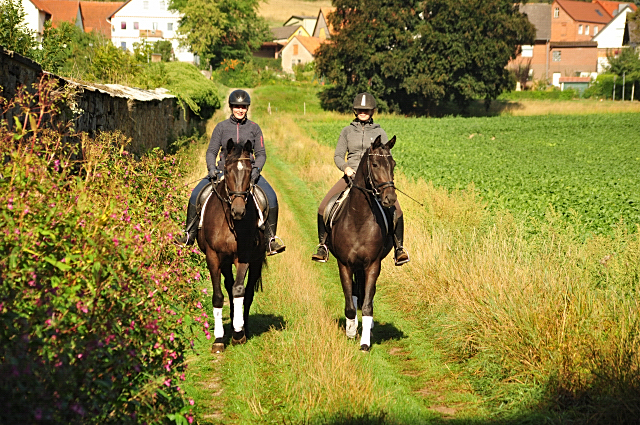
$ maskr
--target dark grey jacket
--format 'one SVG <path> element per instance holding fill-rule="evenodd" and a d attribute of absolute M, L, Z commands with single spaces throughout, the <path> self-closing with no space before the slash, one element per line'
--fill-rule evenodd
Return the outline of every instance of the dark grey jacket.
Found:
<path fill-rule="evenodd" d="M 375 140 L 380 135 L 382 143 L 388 143 L 388 137 L 385 131 L 377 124 L 372 122 L 364 124 L 354 119 L 349 126 L 344 127 L 341 133 L 335 150 L 334 161 L 337 167 L 343 172 L 347 166 L 351 167 L 354 171 L 357 169 L 364 152 Z M 345 155 L 348 157 L 345 162 Z"/>
<path fill-rule="evenodd" d="M 206 152 L 206 161 L 209 174 L 216 169 L 224 171 L 225 158 L 227 154 L 226 148 L 228 140 L 231 139 L 236 143 L 244 145 L 247 141 L 251 141 L 253 147 L 252 164 L 253 169 L 252 176 L 255 182 L 266 161 L 266 154 L 264 143 L 263 134 L 258 124 L 245 118 L 241 123 L 232 115 L 230 118 L 217 124 L 212 134 L 208 148 Z M 220 158 L 216 167 L 216 158 L 220 151 Z"/>

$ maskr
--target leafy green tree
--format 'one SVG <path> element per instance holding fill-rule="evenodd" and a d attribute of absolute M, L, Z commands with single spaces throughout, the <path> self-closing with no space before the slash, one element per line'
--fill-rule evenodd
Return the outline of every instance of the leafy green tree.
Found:
<path fill-rule="evenodd" d="M 256 13 L 260 0 L 191 0 L 187 2 L 180 0 L 175 0 L 170 7 L 183 13 L 178 32 L 185 36 L 184 44 L 192 51 L 216 67 L 225 59 L 247 59 L 251 53 L 259 48 L 262 42 L 268 40 L 268 23 Z"/>
<path fill-rule="evenodd" d="M 317 53 L 316 68 L 333 85 L 320 94 L 323 107 L 343 111 L 350 109 L 352 100 L 356 93 L 367 90 L 378 98 L 380 109 L 408 113 L 432 110 L 444 102 L 453 101 L 464 108 L 473 99 L 494 99 L 504 90 L 513 84 L 506 66 L 510 58 L 515 57 L 521 44 L 533 44 L 535 32 L 534 27 L 511 0 L 335 0 L 336 11 L 328 17 L 333 27 L 340 29 L 329 44 L 322 45 Z"/>
<path fill-rule="evenodd" d="M 76 29 L 81 31 L 77 26 L 67 22 L 61 22 L 58 28 L 54 28 L 50 20 L 45 23 L 43 34 L 43 39 L 41 45 L 41 49 L 35 49 L 32 53 L 33 58 L 40 63 L 43 69 L 53 73 L 58 73 L 65 63 L 69 58 L 69 54 L 68 50 L 72 39 L 72 35 Z"/>
<path fill-rule="evenodd" d="M 0 3 L 0 45 L 8 49 L 29 57 L 32 49 L 36 48 L 37 44 L 34 32 L 28 28 L 25 22 L 25 13 L 20 0 L 3 0 Z"/>

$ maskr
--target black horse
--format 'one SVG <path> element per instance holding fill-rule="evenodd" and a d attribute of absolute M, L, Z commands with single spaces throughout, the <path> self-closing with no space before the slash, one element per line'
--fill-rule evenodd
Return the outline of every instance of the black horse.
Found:
<path fill-rule="evenodd" d="M 357 308 L 360 301 L 362 313 L 362 326 L 361 349 L 368 352 L 371 344 L 370 336 L 373 325 L 373 300 L 376 289 L 376 282 L 380 272 L 381 262 L 388 254 L 393 246 L 392 233 L 386 229 L 392 229 L 393 223 L 384 224 L 387 219 L 384 212 L 379 206 L 378 202 L 385 208 L 391 208 L 396 202 L 396 195 L 393 174 L 395 163 L 390 152 L 396 141 L 395 135 L 387 144 L 382 144 L 379 135 L 374 142 L 364 153 L 352 182 L 350 192 L 348 196 L 333 222 L 327 240 L 328 247 L 337 260 L 345 299 L 346 333 L 349 338 L 355 338 L 357 331 Z"/>
<path fill-rule="evenodd" d="M 224 172 L 224 179 L 215 185 L 203 212 L 203 222 L 197 237 L 198 245 L 205 255 L 213 286 L 214 343 L 212 349 L 215 353 L 224 351 L 222 316 L 224 298 L 221 287 L 221 273 L 225 279 L 225 287 L 230 300 L 230 309 L 233 326 L 232 343 L 246 343 L 246 330 L 248 322 L 249 312 L 257 285 L 261 284 L 262 267 L 266 256 L 266 242 L 263 231 L 259 228 L 259 214 L 251 193 L 251 143 L 247 142 L 244 147 L 237 145 L 230 139 L 227 144 L 227 153 Z M 249 274 L 245 289 L 244 282 L 247 270 Z M 232 265 L 236 266 L 236 277 L 233 276 Z"/>

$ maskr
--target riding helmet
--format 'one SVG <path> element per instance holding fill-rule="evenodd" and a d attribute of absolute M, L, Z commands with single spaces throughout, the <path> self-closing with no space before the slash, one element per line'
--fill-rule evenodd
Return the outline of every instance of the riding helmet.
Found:
<path fill-rule="evenodd" d="M 229 105 L 240 105 L 249 106 L 251 102 L 249 94 L 244 90 L 239 89 L 232 92 L 229 97 Z"/>
<path fill-rule="evenodd" d="M 368 109 L 372 110 L 376 108 L 376 101 L 374 97 L 369 93 L 365 92 L 363 93 L 357 94 L 354 100 L 353 105 L 353 109 Z"/>

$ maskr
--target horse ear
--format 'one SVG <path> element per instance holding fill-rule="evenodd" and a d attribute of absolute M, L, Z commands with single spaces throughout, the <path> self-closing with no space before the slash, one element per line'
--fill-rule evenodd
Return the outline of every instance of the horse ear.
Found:
<path fill-rule="evenodd" d="M 252 147 L 252 143 L 249 141 L 247 141 L 244 146 L 243 148 L 243 152 L 246 153 L 250 154 L 251 153 L 253 149 Z"/>
<path fill-rule="evenodd" d="M 386 148 L 390 150 L 392 149 L 395 144 L 396 140 L 396 136 L 394 135 L 391 140 L 390 139 L 386 145 Z"/>
<path fill-rule="evenodd" d="M 374 142 L 371 146 L 372 151 L 374 149 L 380 148 L 382 146 L 381 139 L 381 135 L 377 136 Z"/>
<path fill-rule="evenodd" d="M 227 148 L 226 146 L 227 154 L 233 152 L 235 143 L 234 143 L 232 138 L 230 138 L 227 143 Z"/>

